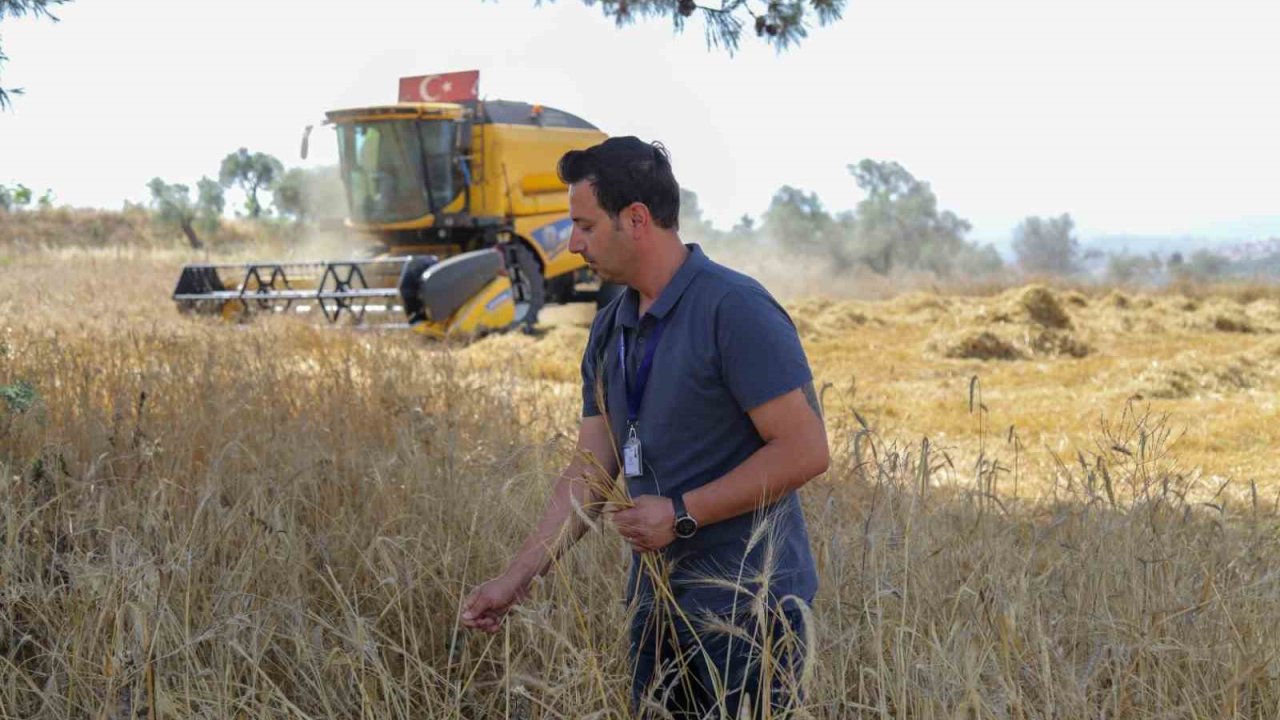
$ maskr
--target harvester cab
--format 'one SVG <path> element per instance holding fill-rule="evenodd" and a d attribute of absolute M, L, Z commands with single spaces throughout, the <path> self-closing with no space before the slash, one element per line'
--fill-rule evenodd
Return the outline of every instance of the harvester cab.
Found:
<path fill-rule="evenodd" d="M 340 260 L 185 265 L 173 296 L 180 308 L 238 318 L 261 312 L 309 312 L 318 310 L 327 320 L 365 322 L 381 311 L 384 321 L 399 311 L 405 325 L 431 337 L 481 333 L 532 326 L 544 304 L 597 299 L 597 283 L 581 257 L 567 251 L 570 232 L 566 189 L 555 174 L 555 164 L 564 152 L 594 145 L 607 137 L 587 121 L 560 110 L 522 102 L 479 100 L 477 71 L 401 78 L 399 103 L 331 111 L 325 117 L 337 136 L 341 175 L 347 198 L 346 231 L 369 248 L 360 257 Z"/>

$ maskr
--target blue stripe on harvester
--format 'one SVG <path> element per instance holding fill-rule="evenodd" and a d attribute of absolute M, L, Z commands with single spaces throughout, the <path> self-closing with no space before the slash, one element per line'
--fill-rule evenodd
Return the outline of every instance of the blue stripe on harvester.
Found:
<path fill-rule="evenodd" d="M 572 232 L 572 221 L 567 218 L 539 227 L 532 232 L 533 239 L 546 253 L 548 257 L 553 257 L 563 250 L 568 243 Z"/>

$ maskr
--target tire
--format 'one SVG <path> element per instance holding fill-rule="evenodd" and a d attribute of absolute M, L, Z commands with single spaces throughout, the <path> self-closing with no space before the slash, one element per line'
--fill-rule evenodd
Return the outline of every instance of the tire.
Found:
<path fill-rule="evenodd" d="M 601 310 L 607 305 L 616 297 L 622 294 L 625 290 L 626 286 L 621 284 L 602 281 L 596 297 L 596 303 L 597 311 Z"/>
<path fill-rule="evenodd" d="M 514 242 L 507 249 L 508 268 L 513 287 L 513 303 L 515 307 L 515 317 L 513 323 L 530 329 L 536 324 L 538 315 L 546 301 L 546 284 L 541 265 L 532 251 L 522 243 Z"/>
<path fill-rule="evenodd" d="M 557 277 L 546 280 L 546 303 L 551 304 L 562 304 L 574 301 L 576 292 L 575 283 L 575 273 L 565 273 Z"/>

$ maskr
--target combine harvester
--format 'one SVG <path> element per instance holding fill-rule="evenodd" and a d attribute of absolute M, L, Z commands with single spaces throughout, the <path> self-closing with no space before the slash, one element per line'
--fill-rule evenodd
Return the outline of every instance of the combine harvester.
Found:
<path fill-rule="evenodd" d="M 180 310 L 244 318 L 260 312 L 319 312 L 330 322 L 364 323 L 377 312 L 388 325 L 405 325 L 434 338 L 532 327 L 543 304 L 601 300 L 617 288 L 599 283 L 580 257 L 567 251 L 571 230 L 566 189 L 555 173 L 556 162 L 568 150 L 585 148 L 603 141 L 607 136 L 585 120 L 553 108 L 520 102 L 478 100 L 478 71 L 401 78 L 398 104 L 329 111 L 324 124 L 334 126 L 339 144 L 341 173 L 348 200 L 347 230 L 369 246 L 365 257 L 335 261 L 184 265 L 173 296 Z M 303 138 L 302 155 L 306 156 L 310 126 Z M 401 309 L 407 322 L 389 320 Z"/>

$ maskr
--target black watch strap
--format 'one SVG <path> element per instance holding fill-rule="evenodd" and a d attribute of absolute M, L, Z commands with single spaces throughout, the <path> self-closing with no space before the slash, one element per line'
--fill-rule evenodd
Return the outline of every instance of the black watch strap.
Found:
<path fill-rule="evenodd" d="M 674 520 L 678 521 L 679 519 L 688 514 L 683 499 L 683 494 L 677 494 L 672 499 L 674 510 Z"/>
<path fill-rule="evenodd" d="M 685 506 L 682 493 L 672 497 L 673 506 L 674 524 L 674 530 L 677 536 L 683 538 L 691 538 L 698 528 L 696 520 L 689 515 Z"/>

